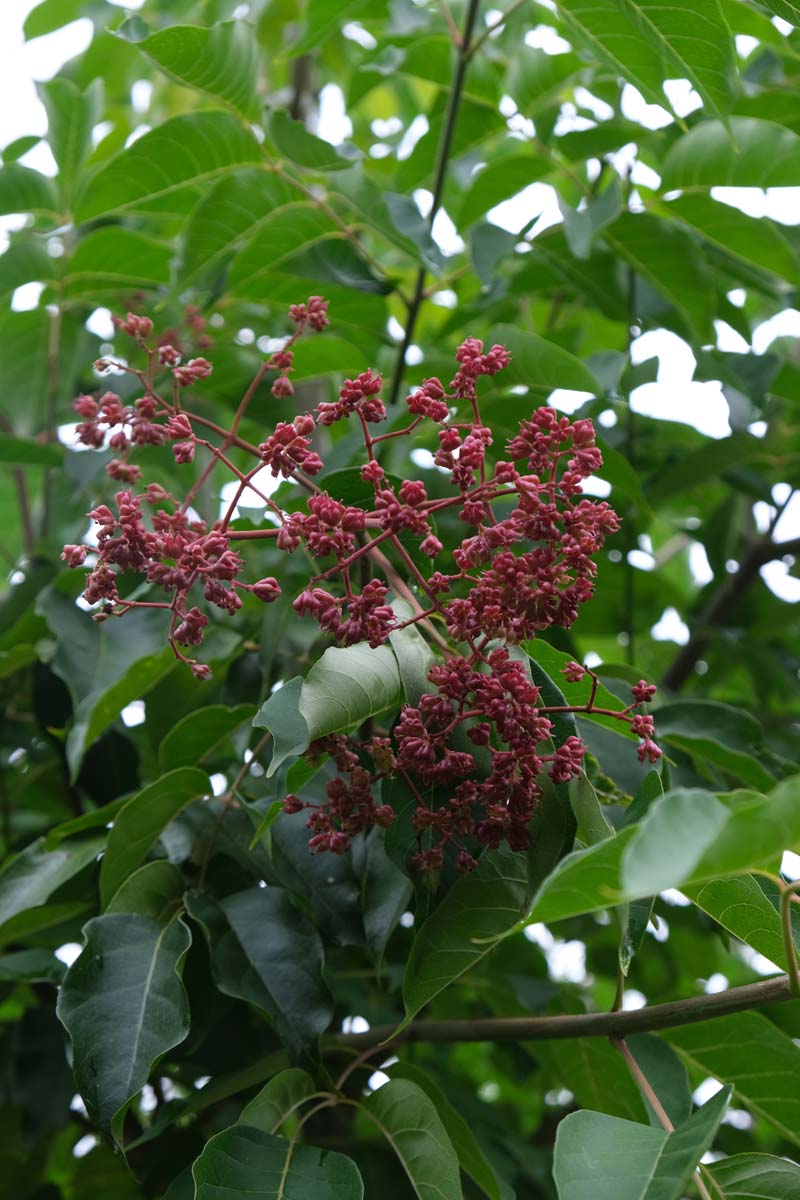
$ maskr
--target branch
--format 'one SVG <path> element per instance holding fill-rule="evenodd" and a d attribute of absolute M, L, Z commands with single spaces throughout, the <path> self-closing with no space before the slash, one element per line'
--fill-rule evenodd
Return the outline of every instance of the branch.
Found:
<path fill-rule="evenodd" d="M 635 1010 L 538 1017 L 482 1018 L 471 1020 L 417 1020 L 393 1037 L 395 1026 L 377 1026 L 364 1033 L 334 1035 L 331 1044 L 357 1048 L 380 1043 L 394 1046 L 405 1043 L 453 1043 L 486 1042 L 497 1043 L 593 1037 L 623 1038 L 632 1034 L 672 1028 L 792 999 L 788 975 L 783 975 L 763 981 L 730 989 L 722 993 L 698 996 Z"/>
<path fill-rule="evenodd" d="M 432 230 L 435 219 L 441 205 L 451 146 L 459 112 L 469 58 L 469 49 L 478 12 L 479 0 L 469 0 L 464 21 L 464 29 L 457 47 L 458 55 L 440 142 L 438 148 L 431 207 L 428 217 L 428 231 Z M 426 269 L 424 265 L 419 268 L 407 316 L 402 344 L 399 348 L 388 402 L 390 406 L 396 403 L 400 391 L 407 352 L 411 344 L 420 307 L 424 296 Z"/>
<path fill-rule="evenodd" d="M 664 688 L 677 691 L 684 685 L 711 641 L 711 630 L 727 623 L 733 610 L 757 579 L 762 566 L 787 554 L 796 554 L 800 552 L 800 538 L 784 542 L 775 542 L 769 537 L 753 543 L 743 556 L 736 572 L 730 575 L 711 599 L 685 646 L 681 649 L 660 682 Z"/>

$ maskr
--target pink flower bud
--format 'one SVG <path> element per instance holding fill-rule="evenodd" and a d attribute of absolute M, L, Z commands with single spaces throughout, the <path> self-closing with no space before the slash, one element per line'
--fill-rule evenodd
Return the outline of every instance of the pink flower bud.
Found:
<path fill-rule="evenodd" d="M 274 577 L 264 577 L 252 586 L 252 593 L 261 601 L 265 603 L 269 603 L 274 601 L 281 595 L 281 589 L 277 581 Z"/>

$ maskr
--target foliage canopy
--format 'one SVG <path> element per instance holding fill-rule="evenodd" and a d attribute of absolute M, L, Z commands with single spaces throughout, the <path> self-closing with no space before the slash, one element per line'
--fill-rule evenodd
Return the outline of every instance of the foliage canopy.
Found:
<path fill-rule="evenodd" d="M 780 872 L 783 851 L 800 851 L 800 636 L 790 594 L 800 544 L 786 524 L 800 479 L 800 370 L 789 338 L 767 339 L 765 322 L 791 308 L 800 277 L 798 227 L 755 214 L 762 189 L 800 186 L 800 7 L 791 0 L 515 0 L 506 11 L 423 0 L 147 0 L 133 15 L 102 0 L 41 0 L 24 24 L 30 41 L 87 17 L 95 30 L 89 48 L 41 86 L 53 172 L 43 173 L 41 138 L 25 136 L 1 151 L 0 214 L 19 214 L 0 262 L 0 548 L 9 578 L 0 602 L 0 676 L 3 690 L 0 901 L 1 1190 L 21 1200 L 74 1200 L 91 1195 L 186 1200 L 394 1197 L 656 1200 L 800 1197 L 800 1024 L 792 889 Z M 588 748 L 575 770 L 539 778 L 527 849 L 488 835 L 473 842 L 464 874 L 445 855 L 416 870 L 408 778 L 372 780 L 379 819 L 332 854 L 309 854 L 305 805 L 320 802 L 334 762 L 304 753 L 328 735 L 388 736 L 405 706 L 416 706 L 448 641 L 436 602 L 416 625 L 428 567 L 418 539 L 384 544 L 391 637 L 332 649 L 330 637 L 292 608 L 311 571 L 307 554 L 275 545 L 274 503 L 290 518 L 306 503 L 294 469 L 267 498 L 247 453 L 303 411 L 330 412 L 345 380 L 381 372 L 386 413 L 373 435 L 389 488 L 422 479 L 432 504 L 425 531 L 448 557 L 465 535 L 448 503 L 435 423 L 409 423 L 404 396 L 435 376 L 446 381 L 469 338 L 509 350 L 480 373 L 480 417 L 493 436 L 485 468 L 510 486 L 503 447 L 547 400 L 596 423 L 604 463 L 593 486 L 623 519 L 596 556 L 595 593 L 569 628 L 547 622 L 517 638 L 513 669 L 552 714 L 548 763 L 575 764 L 573 738 Z M 250 587 L 229 614 L 209 603 L 194 676 L 169 648 L 160 590 L 133 577 L 119 583 L 125 617 L 93 622 L 61 547 L 98 544 L 86 517 L 134 480 L 101 433 L 92 450 L 75 443 L 71 402 L 112 390 L 128 405 L 141 398 L 144 336 L 109 324 L 108 312 L 151 318 L 163 343 L 183 348 L 186 393 L 207 440 L 172 454 L 154 435 L 132 455 L 146 483 L 191 500 L 194 516 L 237 537 Z M 317 420 L 305 473 L 349 511 L 373 511 L 356 422 Z M 696 422 L 644 415 L 671 356 L 691 353 Z M 629 695 L 642 678 L 659 682 L 650 711 L 662 755 L 638 755 Z M 291 386 L 279 357 L 298 328 L 287 309 L 323 296 L 329 317 L 292 343 Z M 34 308 L 10 303 L 31 282 L 41 286 Z M 338 135 L 317 124 L 340 110 Z"/>

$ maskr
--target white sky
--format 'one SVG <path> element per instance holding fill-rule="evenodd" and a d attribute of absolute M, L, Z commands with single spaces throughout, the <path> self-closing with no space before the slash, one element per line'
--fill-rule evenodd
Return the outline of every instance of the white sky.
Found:
<path fill-rule="evenodd" d="M 85 49 L 91 37 L 91 22 L 82 19 L 26 45 L 22 37 L 22 22 L 37 0 L 0 0 L 0 44 L 4 49 L 0 85 L 0 147 L 25 134 L 43 134 L 46 129 L 46 117 L 33 83 L 52 77 L 66 60 Z M 719 382 L 694 382 L 695 359 L 688 345 L 671 332 L 655 330 L 645 333 L 633 346 L 634 362 L 658 357 L 658 381 L 637 387 L 631 397 L 632 408 L 643 415 L 687 423 L 713 439 L 729 435 L 728 407 Z M 539 212 L 533 235 L 560 220 L 556 192 L 539 181 L 489 212 L 489 221 L 515 232 Z M 755 216 L 767 215 L 784 224 L 800 224 L 800 188 L 755 189 L 721 188 L 713 191 L 718 200 L 736 206 Z M 800 311 L 789 309 L 757 328 L 751 347 L 725 323 L 717 322 L 717 346 L 727 351 L 764 353 L 776 337 L 800 335 Z M 350 135 L 340 90 L 330 84 L 323 91 L 318 133 L 335 144 Z M 667 109 L 646 103 L 636 89 L 627 84 L 622 97 L 625 117 L 653 129 L 673 120 Z M 762 571 L 768 586 L 787 601 L 800 601 L 800 580 L 789 577 L 785 564 L 772 563 Z M 681 116 L 689 112 L 700 103 L 687 80 L 674 80 L 665 85 L 670 102 Z M 433 233 L 445 253 L 457 253 L 464 247 L 447 213 L 440 213 Z M 563 53 L 568 47 L 550 27 L 541 25 L 529 31 L 525 41 L 550 53 Z M 781 541 L 800 535 L 800 503 L 794 500 L 777 530 Z M 26 164 L 51 174 L 55 168 L 46 145 L 40 144 L 22 158 Z M 511 128 L 521 136 L 531 132 L 531 122 L 515 113 L 514 101 L 506 97 L 501 106 Z M 552 404 L 566 412 L 574 411 L 586 396 L 562 390 L 551 396 Z M 428 126 L 422 116 L 405 133 L 401 156 L 407 157 Z M 39 286 L 32 284 L 18 290 L 13 302 L 15 308 L 33 307 L 38 299 Z M 569 104 L 560 120 L 560 131 L 591 125 Z M 578 100 L 600 119 L 608 116 L 607 106 L 582 89 Z M 639 163 L 634 171 L 634 182 L 646 187 L 659 186 L 656 174 Z M 351 39 L 366 45 L 370 35 L 353 21 L 344 30 Z M 622 148 L 615 156 L 620 169 L 633 160 L 636 145 Z M 376 138 L 398 131 L 392 120 L 375 124 Z M 19 225 L 19 217 L 0 218 L 0 231 Z M 414 195 L 423 212 L 431 197 L 422 189 Z M 752 48 L 745 39 L 737 48 L 744 58 Z M 125 8 L 138 8 L 143 0 L 129 0 Z M 490 9 L 483 18 L 490 23 L 498 14 Z M 379 156 L 385 151 L 378 142 L 372 152 Z M 733 302 L 743 303 L 743 295 L 730 294 Z M 682 635 L 668 623 L 666 634 Z M 775 23 L 785 35 L 785 23 Z"/>

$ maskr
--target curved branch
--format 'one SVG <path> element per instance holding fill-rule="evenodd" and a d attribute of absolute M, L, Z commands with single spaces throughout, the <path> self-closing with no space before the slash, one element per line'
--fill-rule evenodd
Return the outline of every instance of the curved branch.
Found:
<path fill-rule="evenodd" d="M 382 1043 L 392 1047 L 405 1043 L 518 1042 L 592 1037 L 623 1038 L 632 1034 L 672 1028 L 792 999 L 788 975 L 781 975 L 767 980 L 730 989 L 724 992 L 693 997 L 634 1010 L 538 1017 L 484 1018 L 461 1020 L 417 1020 L 393 1037 L 394 1026 L 377 1026 L 364 1033 L 339 1034 L 331 1038 L 328 1044 L 359 1048 Z"/>

